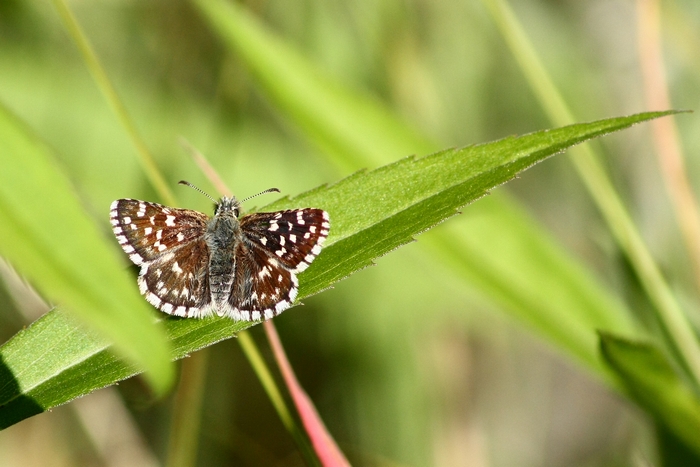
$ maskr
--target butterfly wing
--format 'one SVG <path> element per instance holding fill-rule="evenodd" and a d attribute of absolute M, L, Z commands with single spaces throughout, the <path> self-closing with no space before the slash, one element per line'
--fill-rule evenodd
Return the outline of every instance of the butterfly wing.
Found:
<path fill-rule="evenodd" d="M 298 289 L 298 281 L 294 273 L 263 249 L 248 246 L 243 242 L 236 247 L 236 264 L 231 293 L 228 302 L 231 308 L 227 313 L 236 320 L 256 321 L 262 319 L 270 319 L 290 307 L 296 297 Z"/>
<path fill-rule="evenodd" d="M 267 213 L 257 213 L 246 216 L 241 219 L 241 228 L 245 235 L 252 245 L 262 248 L 276 257 L 282 265 L 293 272 L 298 273 L 306 269 L 320 252 L 324 242 L 328 235 L 330 226 L 328 213 L 320 209 L 307 208 Z"/>
<path fill-rule="evenodd" d="M 110 215 L 112 227 L 119 243 L 132 262 L 141 267 L 138 281 L 140 292 L 153 306 L 166 313 L 186 317 L 202 317 L 211 313 L 208 273 L 209 250 L 204 238 L 208 217 L 196 211 L 172 208 L 158 204 L 130 199 L 121 199 L 112 203 Z"/>

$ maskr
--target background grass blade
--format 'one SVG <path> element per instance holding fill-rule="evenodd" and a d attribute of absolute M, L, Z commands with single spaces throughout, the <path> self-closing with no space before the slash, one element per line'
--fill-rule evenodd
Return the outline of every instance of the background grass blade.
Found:
<path fill-rule="evenodd" d="M 571 161 L 606 221 L 618 244 L 627 257 L 654 308 L 658 320 L 664 328 L 667 345 L 679 363 L 693 380 L 696 387 L 700 389 L 700 343 L 687 315 L 676 298 L 636 226 L 621 197 L 617 192 L 599 156 L 587 144 L 575 149 Z M 553 125 L 566 125 L 576 120 L 542 64 L 506 0 L 489 0 L 485 2 L 530 84 Z"/>
<path fill-rule="evenodd" d="M 162 328 L 153 324 L 153 315 L 140 297 L 118 259 L 114 245 L 108 246 L 109 239 L 101 233 L 85 211 L 68 179 L 62 172 L 51 151 L 36 138 L 8 111 L 0 106 L 0 236 L 0 253 L 49 300 L 69 310 L 114 343 L 114 350 L 147 371 L 146 377 L 157 391 L 162 394 L 173 382 L 173 369 L 169 359 L 169 350 Z M 104 206 L 104 219 L 108 218 L 109 206 Z"/>
<path fill-rule="evenodd" d="M 598 342 L 594 329 L 615 329 L 624 335 L 636 332 L 628 311 L 575 259 L 560 247 L 551 235 L 542 230 L 525 210 L 500 191 L 472 207 L 459 221 L 459 225 L 442 232 L 434 232 L 426 242 L 460 278 L 536 331 L 608 383 L 615 384 L 597 354 Z M 293 122 L 305 137 L 317 145 L 342 168 L 360 169 L 365 166 L 377 166 L 411 153 L 426 154 L 440 146 L 408 125 L 376 99 L 345 85 L 308 60 L 286 40 L 267 28 L 244 6 L 220 0 L 196 0 L 195 3 L 227 49 L 244 63 L 256 80 L 257 87 L 285 118 Z M 515 263 L 529 274 L 511 274 Z M 502 254 L 500 248 L 508 249 L 507 257 Z M 498 245 L 499 248 L 484 248 L 484 245 Z"/>
<path fill-rule="evenodd" d="M 360 172 L 333 185 L 320 187 L 291 199 L 283 198 L 266 208 L 275 209 L 317 205 L 329 211 L 332 225 L 326 248 L 310 268 L 301 275 L 299 298 L 302 299 L 329 287 L 334 283 L 371 264 L 377 258 L 412 240 L 415 235 L 454 215 L 460 207 L 481 197 L 491 189 L 507 181 L 526 168 L 576 143 L 671 113 L 655 112 L 605 120 L 534 133 L 461 149 L 444 151 L 422 158 L 410 157 L 370 172 Z M 5 426 L 137 373 L 137 369 L 116 359 L 104 341 L 82 331 L 61 312 L 53 311 L 18 334 L 0 349 L 2 383 L 0 395 L 0 426 Z M 165 319 L 164 324 L 173 348 L 172 358 L 181 358 L 189 353 L 234 335 L 252 324 L 215 319 L 199 320 Z"/>
<path fill-rule="evenodd" d="M 601 333 L 600 340 L 602 354 L 610 366 L 614 369 L 629 393 L 638 403 L 652 414 L 689 447 L 695 451 L 697 461 L 700 457 L 700 398 L 679 375 L 678 370 L 656 345 L 646 342 L 631 341 L 606 333 Z"/>

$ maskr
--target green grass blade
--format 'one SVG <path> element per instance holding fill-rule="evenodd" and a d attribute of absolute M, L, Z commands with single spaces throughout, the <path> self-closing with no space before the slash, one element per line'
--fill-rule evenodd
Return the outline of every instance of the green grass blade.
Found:
<path fill-rule="evenodd" d="M 627 340 L 605 333 L 601 333 L 600 340 L 601 352 L 608 363 L 616 372 L 624 386 L 634 399 L 667 427 L 690 448 L 694 450 L 697 463 L 700 459 L 700 397 L 689 386 L 667 357 L 654 344 Z"/>
<path fill-rule="evenodd" d="M 356 170 L 362 167 L 386 164 L 409 154 L 429 154 L 440 147 L 422 136 L 420 132 L 401 121 L 391 112 L 376 101 L 344 86 L 310 66 L 306 59 L 281 38 L 264 29 L 244 6 L 220 0 L 193 0 L 217 34 L 230 50 L 243 58 L 266 94 L 282 112 L 295 123 L 339 166 L 347 170 Z"/>
<path fill-rule="evenodd" d="M 636 123 L 666 115 L 671 112 L 656 112 L 605 120 L 534 133 L 461 149 L 444 151 L 422 158 L 410 157 L 370 172 L 359 172 L 331 186 L 323 186 L 292 199 L 281 199 L 266 208 L 273 209 L 314 206 L 329 210 L 332 226 L 327 245 L 311 267 L 300 276 L 299 300 L 318 292 L 370 264 L 377 258 L 412 240 L 415 235 L 454 215 L 459 208 L 477 199 L 531 165 L 584 140 L 622 129 Z M 7 426 L 29 416 L 135 374 L 137 370 L 113 357 L 105 343 L 86 334 L 68 320 L 63 313 L 53 311 L 20 333 L 0 349 L 2 384 L 0 394 L 0 426 Z M 173 358 L 181 358 L 191 352 L 232 336 L 252 324 L 219 319 L 192 320 L 165 319 L 164 324 L 172 344 Z"/>
<path fill-rule="evenodd" d="M 99 231 L 82 206 L 67 178 L 61 171 L 51 151 L 32 135 L 13 115 L 0 106 L 0 253 L 49 300 L 69 310 L 114 343 L 117 352 L 147 370 L 146 376 L 160 394 L 170 386 L 174 376 L 167 343 L 162 328 L 153 325 L 153 315 L 135 290 L 116 254 L 116 247 L 108 247 L 108 239 Z M 109 206 L 104 206 L 104 221 L 108 218 Z"/>
<path fill-rule="evenodd" d="M 635 332 L 630 316 L 622 304 L 594 279 L 593 275 L 535 223 L 522 208 L 500 192 L 470 208 L 460 220 L 460 227 L 432 234 L 429 243 L 451 269 L 504 309 L 536 330 L 559 349 L 565 351 L 609 383 L 613 381 L 598 356 L 596 329 L 609 329 L 625 335 Z M 257 80 L 261 90 L 283 115 L 301 129 L 306 137 L 317 144 L 341 167 L 356 169 L 364 165 L 377 166 L 412 153 L 426 154 L 438 147 L 402 122 L 378 101 L 339 83 L 308 61 L 286 41 L 269 30 L 242 6 L 221 0 L 194 0 L 196 4 L 228 49 L 243 61 Z M 486 248 L 487 244 L 507 247 L 507 256 L 498 248 Z M 514 266 L 529 272 L 513 277 Z"/>
<path fill-rule="evenodd" d="M 260 27 L 255 18 L 243 7 L 232 2 L 217 0 L 194 0 L 197 5 L 218 35 L 230 50 L 240 54 L 268 95 L 293 121 L 341 167 L 352 170 L 365 166 L 385 164 L 399 157 L 415 153 L 426 154 L 439 148 L 419 132 L 409 127 L 377 102 L 348 89 L 309 66 L 305 59 L 280 38 Z"/>

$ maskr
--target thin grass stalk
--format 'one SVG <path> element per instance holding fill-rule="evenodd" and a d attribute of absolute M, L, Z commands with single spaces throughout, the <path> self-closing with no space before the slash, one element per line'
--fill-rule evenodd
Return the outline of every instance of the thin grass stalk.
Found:
<path fill-rule="evenodd" d="M 320 466 L 321 464 L 312 447 L 301 428 L 292 415 L 275 381 L 251 336 L 248 331 L 243 331 L 238 334 L 238 341 L 241 347 L 279 416 L 283 424 L 292 436 L 298 447 L 303 458 L 309 466 Z"/>
<path fill-rule="evenodd" d="M 64 0 L 52 0 L 66 29 L 69 33 L 80 52 L 93 78 L 122 125 L 126 130 L 139 155 L 139 161 L 146 175 L 163 202 L 172 206 L 177 204 L 176 199 L 161 173 L 145 142 L 102 66 L 91 44 L 71 11 Z"/>
<path fill-rule="evenodd" d="M 261 356 L 256 344 L 246 330 L 238 334 L 238 342 L 278 414 L 284 426 L 292 436 L 308 465 L 320 465 L 316 454 L 308 439 L 292 414 L 267 365 Z M 188 151 L 195 162 L 219 193 L 225 196 L 232 196 L 232 192 L 203 154 L 183 138 L 179 142 Z M 268 327 L 274 328 L 272 321 L 265 321 L 265 328 L 269 335 Z"/>
<path fill-rule="evenodd" d="M 700 211 L 688 178 L 686 167 L 675 118 L 671 117 L 651 122 L 653 140 L 661 173 L 693 266 L 696 283 L 700 291 Z M 647 108 L 651 110 L 671 107 L 662 50 L 661 35 L 660 6 L 658 0 L 637 0 L 638 38 L 638 47 Z"/>
<path fill-rule="evenodd" d="M 206 348 L 192 354 L 182 362 L 180 380 L 173 402 L 172 414 L 165 467 L 191 467 L 196 465 L 202 416 L 202 409 L 205 390 L 205 385 L 210 349 Z"/>
<path fill-rule="evenodd" d="M 687 317 L 669 288 L 659 269 L 637 230 L 597 156 L 587 143 L 571 149 L 572 155 L 571 160 L 611 230 L 615 239 L 631 263 L 646 293 L 653 304 L 657 318 L 667 334 L 671 349 L 696 386 L 700 389 L 700 346 Z M 573 123 L 575 119 L 542 63 L 535 50 L 508 4 L 502 0 L 482 0 L 489 11 L 546 114 L 555 125 L 561 126 Z"/>
<path fill-rule="evenodd" d="M 328 431 L 311 400 L 298 381 L 290 363 L 273 322 L 267 320 L 263 325 L 276 362 L 296 407 L 299 415 L 316 453 L 324 467 L 350 467 L 350 464 Z"/>

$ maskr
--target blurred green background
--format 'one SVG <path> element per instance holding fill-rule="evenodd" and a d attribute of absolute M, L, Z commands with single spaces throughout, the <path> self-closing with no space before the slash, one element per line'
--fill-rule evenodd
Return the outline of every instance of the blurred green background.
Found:
<path fill-rule="evenodd" d="M 644 414 L 534 334 L 414 242 L 275 320 L 295 371 L 342 450 L 355 465 L 467 466 L 653 466 L 656 451 L 652 427 Z M 182 178 L 216 194 L 177 140 L 183 136 L 203 152 L 240 198 L 275 185 L 290 196 L 349 175 L 353 169 L 335 163 L 268 100 L 243 62 L 226 50 L 193 4 L 182 1 L 70 1 L 70 5 L 183 207 L 212 212 L 208 200 L 192 190 L 174 186 Z M 551 127 L 481 1 L 307 0 L 289 2 L 257 0 L 242 3 L 268 27 L 338 81 L 368 93 L 443 147 L 463 146 Z M 91 77 L 50 1 L 0 1 L 0 100 L 55 150 L 86 206 L 109 237 L 108 204 L 120 197 L 158 200 L 140 168 L 134 148 Z M 637 2 L 616 0 L 564 1 L 519 0 L 511 5 L 580 122 L 646 110 L 638 49 Z M 0 465 L 36 466 L 83 465 L 159 465 L 164 462 L 173 398 L 154 402 L 138 378 L 27 420 L 0 433 Z M 199 441 L 198 465 L 301 465 L 301 459 L 234 339 L 211 347 Z M 609 290 L 636 311 L 648 306 L 627 264 L 565 155 L 539 165 L 503 187 Z M 644 238 L 679 298 L 697 315 L 698 297 L 689 262 L 661 180 L 648 129 L 643 125 L 603 140 L 606 163 Z M 700 2 L 663 1 L 664 51 L 673 108 L 696 109 L 700 100 Z M 42 313 L 42 305 L 21 282 L 6 280 L 0 287 L 0 332 L 3 342 Z M 698 183 L 700 138 L 696 113 L 677 118 L 692 183 Z M 265 339 L 259 326 L 250 331 L 265 350 Z M 437 229 L 459 229 L 459 215 Z M 385 154 L 383 162 L 395 160 L 409 154 Z"/>

